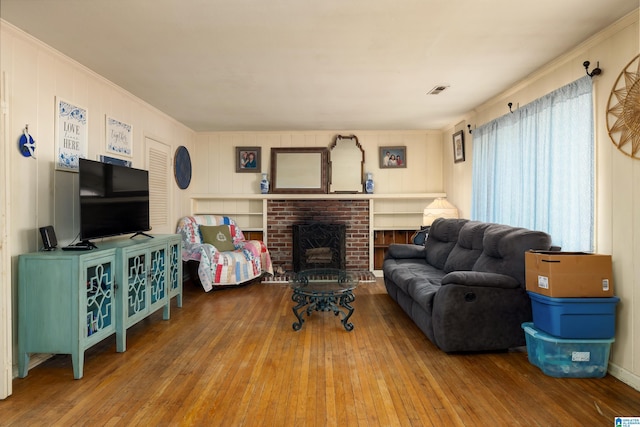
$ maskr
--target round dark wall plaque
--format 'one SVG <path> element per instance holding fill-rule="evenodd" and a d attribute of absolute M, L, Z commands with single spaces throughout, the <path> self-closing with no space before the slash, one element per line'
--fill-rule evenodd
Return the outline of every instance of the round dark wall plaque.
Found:
<path fill-rule="evenodd" d="M 174 171 L 176 182 L 180 189 L 184 189 L 188 188 L 191 180 L 192 174 L 192 168 L 190 156 L 187 148 L 183 146 L 179 146 L 177 149 L 175 154 Z"/>

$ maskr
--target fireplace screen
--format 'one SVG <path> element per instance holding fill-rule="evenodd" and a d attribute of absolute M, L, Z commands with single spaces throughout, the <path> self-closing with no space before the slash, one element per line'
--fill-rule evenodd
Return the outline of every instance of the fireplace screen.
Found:
<path fill-rule="evenodd" d="M 313 224 L 293 224 L 293 267 L 295 272 L 309 269 L 320 268 L 328 268 L 345 269 L 346 265 L 346 224 L 333 224 L 315 223 Z"/>

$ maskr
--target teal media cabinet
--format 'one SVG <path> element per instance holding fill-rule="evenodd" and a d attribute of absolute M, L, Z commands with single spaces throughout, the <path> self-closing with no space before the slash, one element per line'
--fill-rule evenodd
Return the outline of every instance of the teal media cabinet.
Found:
<path fill-rule="evenodd" d="M 84 350 L 115 333 L 117 352 L 126 351 L 126 329 L 162 308 L 165 321 L 170 318 L 170 300 L 177 296 L 177 306 L 182 308 L 182 271 L 180 234 L 107 241 L 98 244 L 98 249 L 83 251 L 66 251 L 58 250 L 19 255 L 18 324 L 18 359 L 19 375 L 22 379 L 27 375 L 30 353 L 68 354 L 72 356 L 74 379 L 83 378 Z"/>

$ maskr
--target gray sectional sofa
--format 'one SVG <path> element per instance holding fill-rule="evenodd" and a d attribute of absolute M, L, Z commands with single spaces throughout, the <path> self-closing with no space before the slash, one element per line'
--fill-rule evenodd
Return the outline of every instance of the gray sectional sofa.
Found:
<path fill-rule="evenodd" d="M 531 320 L 531 303 L 525 289 L 525 270 L 524 255 L 527 250 L 552 250 L 551 237 L 546 233 L 503 225 L 458 219 L 437 219 L 431 226 L 425 245 L 395 244 L 390 246 L 383 265 L 384 281 L 388 294 L 395 300 L 432 342 L 445 352 L 469 352 L 502 350 L 525 345 L 525 336 L 520 324 Z"/>

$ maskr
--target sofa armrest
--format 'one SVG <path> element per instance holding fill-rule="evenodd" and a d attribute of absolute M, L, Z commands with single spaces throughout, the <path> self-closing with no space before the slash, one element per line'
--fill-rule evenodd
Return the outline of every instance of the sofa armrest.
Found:
<path fill-rule="evenodd" d="M 426 254 L 426 250 L 424 246 L 417 245 L 411 244 L 390 244 L 386 253 L 385 258 L 394 259 L 409 259 L 416 258 L 425 259 Z"/>
<path fill-rule="evenodd" d="M 434 340 L 437 346 L 446 352 L 465 352 L 502 350 L 525 345 L 525 334 L 521 327 L 521 323 L 531 321 L 532 316 L 530 299 L 522 287 L 513 288 L 497 287 L 495 281 L 485 281 L 485 286 L 480 285 L 481 281 L 475 281 L 475 285 L 461 285 L 452 283 L 442 286 L 436 293 L 433 300 L 432 317 Z"/>
<path fill-rule="evenodd" d="M 444 276 L 442 280 L 441 285 L 453 284 L 469 286 L 501 288 L 506 289 L 515 289 L 520 287 L 519 282 L 511 276 L 496 273 L 492 273 L 471 271 L 454 271 Z"/>

